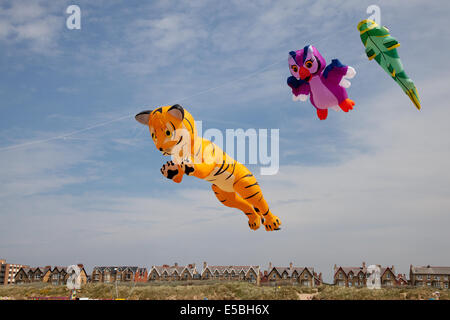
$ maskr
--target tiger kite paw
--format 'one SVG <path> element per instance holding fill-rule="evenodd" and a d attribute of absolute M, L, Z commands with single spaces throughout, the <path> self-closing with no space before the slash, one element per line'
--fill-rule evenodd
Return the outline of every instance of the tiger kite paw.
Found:
<path fill-rule="evenodd" d="M 255 230 L 259 229 L 259 228 L 261 224 L 261 220 L 260 216 L 254 213 L 250 213 L 252 214 L 247 214 L 247 215 L 249 219 L 248 224 L 250 228 L 250 229 Z"/>
<path fill-rule="evenodd" d="M 194 172 L 194 166 L 190 160 L 186 158 L 181 163 L 181 167 L 183 171 L 186 175 L 190 175 L 191 174 Z"/>
<path fill-rule="evenodd" d="M 281 229 L 278 227 L 282 224 L 281 223 L 280 219 L 276 216 L 272 214 L 273 215 L 269 215 L 264 218 L 264 222 L 263 223 L 266 229 L 266 231 L 273 231 Z"/>
<path fill-rule="evenodd" d="M 178 183 L 182 181 L 183 172 L 181 171 L 179 166 L 177 165 L 172 161 L 169 161 L 165 164 L 164 164 L 160 170 L 161 172 L 165 177 Z"/>

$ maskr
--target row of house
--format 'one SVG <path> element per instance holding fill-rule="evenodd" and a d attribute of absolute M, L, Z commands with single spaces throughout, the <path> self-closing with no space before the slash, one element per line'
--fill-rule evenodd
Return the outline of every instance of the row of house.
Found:
<path fill-rule="evenodd" d="M 416 266 L 410 265 L 409 281 L 405 274 L 396 274 L 394 266 L 380 266 L 380 275 L 382 287 L 422 286 L 425 286 L 444 289 L 449 289 L 450 267 L 420 266 Z M 364 261 L 360 267 L 346 267 L 334 265 L 334 280 L 333 284 L 338 286 L 353 287 L 365 287 L 368 277 L 367 268 Z"/>
<path fill-rule="evenodd" d="M 81 277 L 83 285 L 88 282 L 99 283 L 139 282 L 174 281 L 206 280 L 229 281 L 245 281 L 260 284 L 289 284 L 310 287 L 320 286 L 323 282 L 322 273 L 317 274 L 313 267 L 296 267 L 291 262 L 288 266 L 280 267 L 274 266 L 270 262 L 267 270 L 260 270 L 260 266 L 252 265 L 241 266 L 233 265 L 209 265 L 205 261 L 200 271 L 196 267 L 195 263 L 181 266 L 177 263 L 170 265 L 153 266 L 149 269 L 135 266 L 95 266 L 91 275 L 87 274 L 82 264 L 77 265 L 81 268 Z M 386 287 L 419 286 L 426 286 L 445 289 L 449 288 L 450 267 L 422 266 L 414 266 L 410 265 L 409 281 L 405 274 L 397 274 L 394 266 L 380 266 L 381 272 L 381 286 Z M 18 284 L 34 282 L 44 282 L 56 285 L 66 284 L 69 275 L 66 267 L 51 266 L 31 268 L 25 265 L 7 264 L 5 260 L 1 260 L 0 270 L 9 270 L 0 274 L 0 284 Z M 337 286 L 354 287 L 358 288 L 366 286 L 368 275 L 365 261 L 360 267 L 334 266 L 333 273 L 333 284 Z"/>
<path fill-rule="evenodd" d="M 35 282 L 41 282 L 48 283 L 54 285 L 62 285 L 66 284 L 68 279 L 70 275 L 67 271 L 67 267 L 53 266 L 55 267 L 50 266 L 30 268 L 29 266 L 20 268 L 18 272 L 14 275 L 14 284 L 25 284 Z M 78 264 L 79 269 L 80 267 L 81 284 L 86 284 L 88 280 L 88 276 L 82 264 Z"/>

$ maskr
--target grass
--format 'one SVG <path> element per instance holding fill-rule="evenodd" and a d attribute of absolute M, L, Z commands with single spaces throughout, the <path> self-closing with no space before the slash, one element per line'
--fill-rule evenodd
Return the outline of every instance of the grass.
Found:
<path fill-rule="evenodd" d="M 316 288 L 309 288 L 297 286 L 257 286 L 251 283 L 237 282 L 180 283 L 161 282 L 148 284 L 117 284 L 117 290 L 115 284 L 88 284 L 83 286 L 77 297 L 87 297 L 93 299 L 106 299 L 161 300 L 185 299 L 190 300 L 202 300 L 206 298 L 210 300 L 297 300 L 311 294 L 312 299 L 328 300 L 413 300 L 433 298 L 433 293 L 438 290 L 434 288 L 395 288 L 375 290 L 337 287 L 326 285 Z M 56 286 L 40 283 L 25 285 L 12 285 L 0 286 L 0 298 L 19 299 L 28 299 L 34 297 L 54 297 L 69 296 L 71 292 L 64 286 Z M 450 300 L 450 290 L 439 290 L 441 299 Z"/>

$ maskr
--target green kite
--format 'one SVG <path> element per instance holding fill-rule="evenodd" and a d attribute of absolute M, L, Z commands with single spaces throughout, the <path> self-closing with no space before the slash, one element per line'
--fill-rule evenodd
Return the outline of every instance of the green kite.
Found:
<path fill-rule="evenodd" d="M 372 20 L 363 20 L 358 24 L 357 28 L 360 33 L 360 38 L 366 49 L 366 53 L 369 59 L 370 60 L 374 59 L 400 86 L 409 97 L 419 111 L 421 107 L 418 92 L 412 80 L 405 73 L 396 48 L 400 46 L 399 42 L 389 34 L 389 30 L 385 27 L 380 26 Z"/>

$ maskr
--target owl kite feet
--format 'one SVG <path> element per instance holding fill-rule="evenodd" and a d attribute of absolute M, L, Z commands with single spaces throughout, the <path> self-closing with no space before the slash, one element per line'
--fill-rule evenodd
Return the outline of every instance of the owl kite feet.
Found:
<path fill-rule="evenodd" d="M 266 229 L 266 231 L 273 231 L 281 229 L 278 227 L 282 224 L 281 223 L 280 219 L 276 216 L 272 214 L 265 216 L 263 223 Z"/>
<path fill-rule="evenodd" d="M 325 120 L 327 117 L 328 113 L 328 109 L 317 109 L 317 115 L 320 120 Z"/>
<path fill-rule="evenodd" d="M 247 214 L 247 215 L 249 219 L 248 224 L 251 230 L 256 230 L 260 227 L 261 223 L 261 219 L 259 215 L 255 213 L 250 213 L 252 214 Z"/>
<path fill-rule="evenodd" d="M 349 112 L 348 111 L 353 109 L 353 107 L 355 104 L 355 102 L 348 98 L 339 103 L 339 107 L 345 112 Z"/>

